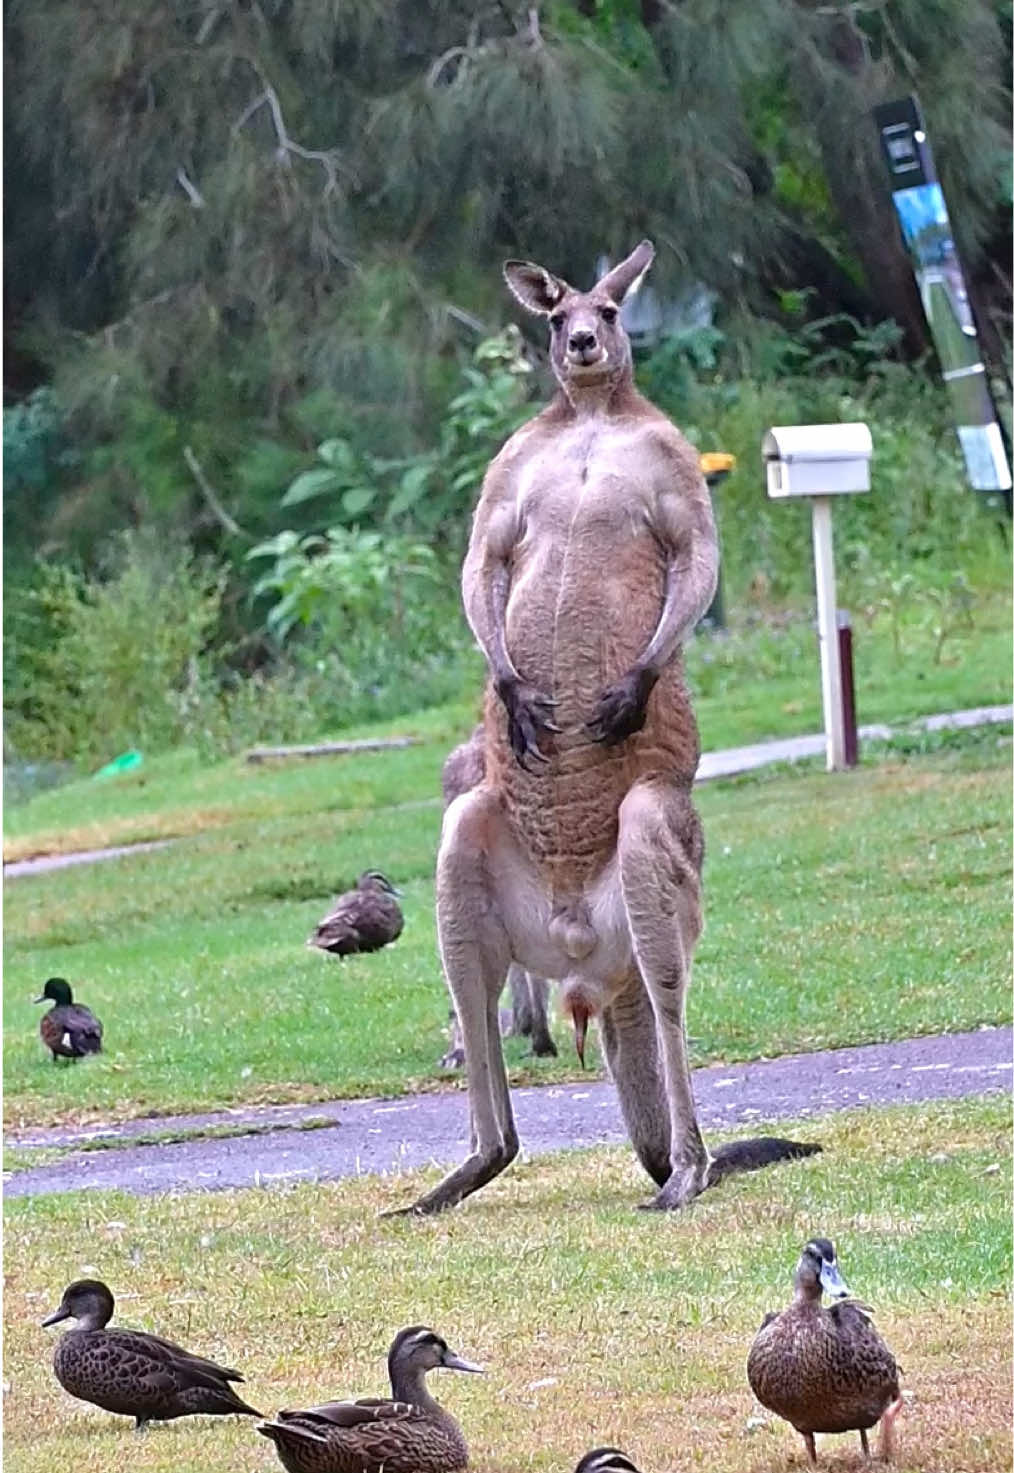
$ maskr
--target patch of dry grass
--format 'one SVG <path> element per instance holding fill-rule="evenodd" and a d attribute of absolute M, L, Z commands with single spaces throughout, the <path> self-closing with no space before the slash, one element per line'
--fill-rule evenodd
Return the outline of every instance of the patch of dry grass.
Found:
<path fill-rule="evenodd" d="M 877 1308 L 878 1323 L 902 1364 L 912 1400 L 899 1426 L 901 1473 L 996 1473 L 1011 1458 L 1009 1109 L 1005 1100 L 988 1100 L 855 1113 L 823 1121 L 824 1156 L 731 1181 L 676 1218 L 634 1212 L 647 1187 L 627 1151 L 599 1150 L 545 1157 L 515 1168 L 458 1212 L 430 1221 L 377 1220 L 377 1211 L 408 1202 L 422 1184 L 419 1176 L 217 1194 L 136 1199 L 93 1194 L 16 1202 L 8 1207 L 6 1246 L 6 1455 L 8 1473 L 45 1473 L 69 1465 L 79 1473 L 268 1470 L 279 1465 L 247 1420 L 185 1421 L 157 1427 L 137 1440 L 126 1422 L 67 1398 L 52 1378 L 48 1363 L 55 1333 L 38 1327 L 70 1279 L 86 1272 L 107 1278 L 119 1296 L 121 1321 L 153 1328 L 245 1369 L 249 1400 L 267 1411 L 339 1395 L 383 1392 L 385 1350 L 397 1327 L 431 1322 L 458 1351 L 487 1365 L 486 1378 L 436 1375 L 433 1389 L 465 1426 L 477 1473 L 570 1473 L 580 1454 L 600 1441 L 624 1445 L 646 1473 L 703 1468 L 712 1473 L 758 1473 L 806 1466 L 802 1441 L 785 1425 L 757 1415 L 743 1367 L 761 1313 L 786 1301 L 797 1249 L 815 1231 L 834 1236 L 851 1286 Z M 817 1440 L 823 1467 L 859 1468 L 858 1437 Z"/>

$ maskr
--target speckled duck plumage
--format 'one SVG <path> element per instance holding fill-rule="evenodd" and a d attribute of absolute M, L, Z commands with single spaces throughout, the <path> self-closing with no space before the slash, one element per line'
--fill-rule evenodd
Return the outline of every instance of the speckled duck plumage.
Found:
<path fill-rule="evenodd" d="M 289 1473 L 411 1473 L 455 1473 L 468 1467 L 468 1448 L 457 1422 L 431 1397 L 425 1386 L 425 1372 L 440 1367 L 478 1373 L 482 1369 L 452 1352 L 442 1338 L 427 1327 L 415 1326 L 402 1330 L 394 1340 L 387 1359 L 393 1398 L 330 1402 L 304 1411 L 281 1411 L 275 1419 L 258 1424 L 257 1430 L 274 1442 L 278 1458 Z"/>
<path fill-rule="evenodd" d="M 54 1064 L 60 1057 L 75 1061 L 84 1056 L 101 1052 L 103 1028 L 101 1023 L 88 1007 L 73 1002 L 72 988 L 64 978 L 49 978 L 45 984 L 42 995 L 34 1000 L 36 1004 L 51 1000 L 55 1005 L 43 1015 L 40 1021 L 39 1032 L 45 1046 L 50 1050 Z"/>
<path fill-rule="evenodd" d="M 47 1326 L 72 1317 L 78 1325 L 63 1335 L 55 1348 L 53 1364 L 57 1379 L 69 1394 L 111 1412 L 133 1417 L 139 1430 L 149 1421 L 169 1420 L 188 1415 L 262 1414 L 239 1398 L 229 1383 L 244 1381 L 240 1372 L 216 1364 L 158 1336 L 140 1331 L 106 1327 L 114 1309 L 114 1297 L 106 1285 L 98 1280 L 77 1280 L 66 1288 L 59 1309 L 42 1322 Z"/>
<path fill-rule="evenodd" d="M 306 945 L 337 955 L 344 955 L 377 950 L 397 939 L 403 929 L 403 916 L 396 898 L 398 892 L 381 872 L 369 871 L 361 875 L 354 888 L 338 896 L 328 914 L 321 920 L 308 940 Z"/>
<path fill-rule="evenodd" d="M 811 1462 L 816 1463 L 814 1434 L 859 1431 L 864 1455 L 869 1456 L 867 1431 L 882 1419 L 881 1455 L 890 1458 L 892 1423 L 900 1407 L 899 1369 L 893 1356 L 875 1328 L 867 1307 L 852 1299 L 839 1271 L 833 1244 L 826 1238 L 813 1238 L 805 1245 L 795 1272 L 795 1297 L 788 1309 L 766 1315 L 748 1356 L 747 1371 L 750 1386 L 761 1404 L 792 1424 L 804 1439 Z M 823 1307 L 821 1299 L 824 1289 L 836 1299 L 830 1307 Z"/>

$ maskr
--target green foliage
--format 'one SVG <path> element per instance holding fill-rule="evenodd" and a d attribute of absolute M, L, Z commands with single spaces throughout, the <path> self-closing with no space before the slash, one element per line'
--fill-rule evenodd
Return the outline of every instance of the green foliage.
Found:
<path fill-rule="evenodd" d="M 111 545 L 105 579 L 89 578 L 59 565 L 43 565 L 5 628 L 5 672 L 8 742 L 16 752 L 46 757 L 72 757 L 85 763 L 103 760 L 130 746 L 157 752 L 180 741 L 188 734 L 188 706 L 206 678 L 205 650 L 219 618 L 224 576 L 212 563 L 198 559 L 180 543 L 168 545 L 148 535 L 125 533 Z"/>
<path fill-rule="evenodd" d="M 493 333 L 508 311 L 497 268 L 505 255 L 531 255 L 584 284 L 601 250 L 616 253 L 647 232 L 660 244 L 653 282 L 664 300 L 703 284 L 729 312 L 722 331 L 738 339 L 751 314 L 798 330 L 846 311 L 861 327 L 897 319 L 910 352 L 921 326 L 885 188 L 868 111 L 876 101 L 917 87 L 928 114 L 954 216 L 974 265 L 1006 262 L 1004 201 L 1009 193 L 1008 86 L 1003 23 L 990 0 L 895 0 L 890 7 L 817 6 L 805 0 L 639 6 L 634 0 L 464 5 L 360 0 L 352 5 L 231 7 L 109 0 L 100 14 L 69 0 L 16 0 L 8 7 L 11 315 L 16 340 L 51 371 L 79 457 L 52 509 L 24 504 L 20 523 L 88 560 L 105 532 L 125 524 L 182 525 L 199 547 L 224 538 L 181 455 L 190 445 L 232 518 L 258 539 L 280 530 L 274 484 L 289 481 L 314 442 L 342 438 L 369 477 L 337 488 L 329 526 L 396 514 L 442 536 L 441 507 L 457 519 L 463 497 L 443 472 L 453 446 L 427 462 L 468 332 Z M 799 362 L 792 342 L 781 342 L 782 363 Z"/>
<path fill-rule="evenodd" d="M 356 450 L 345 438 L 330 438 L 317 447 L 318 466 L 302 471 L 290 484 L 281 501 L 283 509 L 326 497 L 333 503 L 332 515 L 347 525 L 408 524 L 431 534 L 437 533 L 460 545 L 462 531 L 489 461 L 506 439 L 533 411 L 528 401 L 530 366 L 519 331 L 512 325 L 496 336 L 482 341 L 474 351 L 472 363 L 462 368 L 465 386 L 448 404 L 440 426 L 438 445 L 431 449 L 396 461 Z"/>
<path fill-rule="evenodd" d="M 409 539 L 335 527 L 323 535 L 313 534 L 302 537 L 288 530 L 250 550 L 249 559 L 272 558 L 273 566 L 254 585 L 253 596 L 274 592 L 279 596 L 267 614 L 267 628 L 282 641 L 298 626 L 331 632 L 344 644 L 361 640 L 365 629 L 382 639 L 413 640 L 422 633 L 418 620 L 431 587 L 439 578 L 435 555 L 429 546 Z"/>
<path fill-rule="evenodd" d="M 701 451 L 722 450 L 737 456 L 736 470 L 715 490 L 727 603 L 743 608 L 811 594 L 810 513 L 806 504 L 768 500 L 760 454 L 761 439 L 771 425 L 864 420 L 870 425 L 874 448 L 870 495 L 842 498 L 835 508 L 834 531 L 841 600 L 868 603 L 870 569 L 909 575 L 919 587 L 939 589 L 958 576 L 970 588 L 1008 586 L 1007 553 L 999 528 L 999 501 L 970 492 L 943 389 L 918 370 L 894 361 L 898 335 L 890 322 L 866 331 L 845 316 L 791 335 L 770 327 L 723 343 L 710 373 L 696 369 L 685 344 L 671 339 L 645 361 L 638 378 Z"/>

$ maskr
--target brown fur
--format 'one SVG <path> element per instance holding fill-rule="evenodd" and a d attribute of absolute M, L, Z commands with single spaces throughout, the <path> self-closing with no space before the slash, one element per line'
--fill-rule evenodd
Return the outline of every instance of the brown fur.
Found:
<path fill-rule="evenodd" d="M 618 308 L 651 263 L 653 248 L 645 241 L 584 295 L 532 262 L 508 262 L 504 276 L 526 308 L 550 317 L 552 363 L 560 389 L 550 406 L 511 437 L 486 472 L 462 574 L 464 608 L 491 672 L 484 717 L 484 780 L 446 811 L 437 874 L 437 914 L 442 960 L 465 1037 L 473 1153 L 411 1210 L 426 1212 L 451 1206 L 501 1172 L 517 1152 L 518 1143 L 496 1020 L 496 1002 L 510 963 L 560 979 L 564 1009 L 598 1012 L 607 1059 L 636 1151 L 661 1189 L 654 1206 L 678 1208 L 706 1187 L 713 1164 L 697 1128 L 686 1050 L 684 1011 L 691 957 L 700 929 L 701 831 L 689 795 L 699 755 L 698 734 L 683 676 L 682 644 L 711 601 L 717 575 L 717 542 L 707 488 L 692 446 L 634 387 L 630 348 Z"/>

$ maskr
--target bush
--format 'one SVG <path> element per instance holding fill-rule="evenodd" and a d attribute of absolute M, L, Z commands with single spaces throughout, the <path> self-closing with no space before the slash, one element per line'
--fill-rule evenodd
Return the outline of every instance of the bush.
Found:
<path fill-rule="evenodd" d="M 206 649 L 218 622 L 225 575 L 212 563 L 195 557 L 182 543 L 166 543 L 153 536 L 127 532 L 111 540 L 104 577 L 88 578 L 64 566 L 40 564 L 32 584 L 16 597 L 5 625 L 6 742 L 13 751 L 25 757 L 101 762 L 132 746 L 151 751 L 166 749 L 186 738 L 192 707 L 201 700 L 208 680 Z"/>

